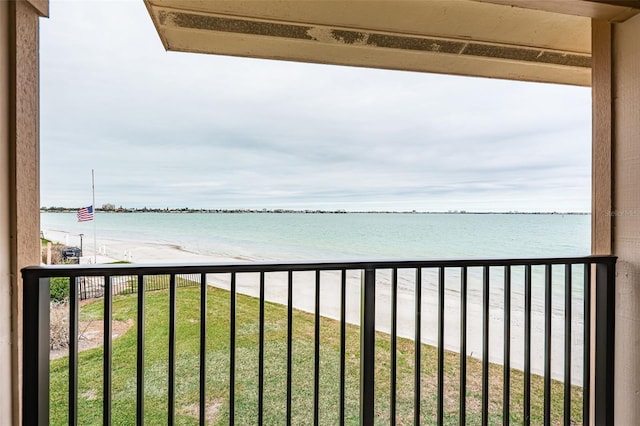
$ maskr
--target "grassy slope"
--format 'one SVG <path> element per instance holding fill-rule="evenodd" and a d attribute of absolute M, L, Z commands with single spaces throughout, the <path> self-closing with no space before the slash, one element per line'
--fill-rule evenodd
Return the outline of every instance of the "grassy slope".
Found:
<path fill-rule="evenodd" d="M 196 424 L 198 412 L 199 328 L 199 289 L 194 287 L 178 288 L 177 312 L 176 419 L 178 424 Z M 145 324 L 145 418 L 146 424 L 167 424 L 168 291 L 147 292 Z M 211 424 L 228 424 L 229 376 L 229 292 L 209 287 L 207 309 L 207 413 Z M 236 384 L 236 424 L 257 424 L 258 352 L 258 302 L 255 298 L 237 295 Z M 267 303 L 265 317 L 265 385 L 264 424 L 283 424 L 286 413 L 286 352 L 287 318 L 286 307 Z M 297 425 L 312 424 L 313 390 L 314 316 L 294 310 L 293 423 Z M 136 400 L 136 325 L 124 335 L 115 340 L 113 346 L 112 378 L 113 424 L 135 424 Z M 339 401 L 339 322 L 322 318 L 321 324 L 320 424 L 337 424 Z M 79 367 L 79 424 L 100 424 L 102 419 L 102 347 L 81 352 Z M 413 424 L 413 398 L 414 346 L 411 340 L 398 339 L 398 424 Z M 346 424 L 358 424 L 359 332 L 357 327 L 348 326 L 346 364 Z M 421 414 L 423 424 L 434 424 L 436 409 L 437 353 L 434 347 L 422 345 L 421 386 Z M 388 334 L 379 333 L 377 337 L 376 360 L 376 410 L 379 424 L 388 424 L 390 343 Z M 67 357 L 51 362 L 51 424 L 67 424 Z M 459 354 L 447 352 L 445 358 L 445 424 L 458 424 L 459 378 Z M 480 424 L 481 362 L 468 357 L 467 425 Z M 490 365 L 490 424 L 502 424 L 502 366 Z M 136 320 L 136 294 L 114 297 L 113 320 Z M 512 374 L 511 401 L 513 424 L 522 424 L 522 373 L 514 370 Z M 542 424 L 542 378 L 535 375 L 532 379 L 532 424 Z M 562 384 L 554 381 L 552 392 L 553 424 L 560 424 L 562 417 Z M 102 305 L 101 301 L 82 307 L 82 320 L 102 318 Z M 574 387 L 572 395 L 572 418 L 579 424 L 582 389 Z"/>

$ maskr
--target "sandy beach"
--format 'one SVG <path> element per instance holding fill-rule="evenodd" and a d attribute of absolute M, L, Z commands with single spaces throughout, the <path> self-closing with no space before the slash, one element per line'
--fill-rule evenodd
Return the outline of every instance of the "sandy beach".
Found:
<path fill-rule="evenodd" d="M 124 260 L 139 264 L 220 263 L 252 260 L 194 253 L 173 245 L 109 239 L 97 239 L 97 264 Z M 415 271 L 409 270 L 399 272 L 397 322 L 399 336 L 411 339 L 415 337 L 415 314 L 414 287 Z M 421 342 L 433 345 L 437 344 L 437 278 L 433 271 L 425 271 L 423 278 L 421 328 Z M 459 280 L 454 273 L 447 277 L 445 296 L 445 348 L 457 352 L 460 344 L 460 303 Z M 477 358 L 482 357 L 482 325 L 481 290 L 470 282 L 468 295 L 467 354 Z M 490 361 L 503 364 L 503 316 L 502 289 L 492 291 L 490 298 Z M 511 314 L 511 366 L 522 370 L 524 363 L 524 340 L 523 336 L 524 320 L 521 297 L 514 291 Z M 321 273 L 321 315 L 336 319 L 340 318 L 340 273 L 329 271 Z M 381 331 L 390 332 L 391 306 L 390 273 L 382 271 L 377 275 L 376 298 L 376 328 Z M 562 381 L 564 374 L 564 313 L 554 305 L 552 320 L 552 377 Z M 294 307 L 309 312 L 314 312 L 315 272 L 294 272 L 293 299 Z M 543 374 L 544 322 L 541 304 L 534 301 L 534 309 L 532 321 L 532 371 L 537 374 Z M 346 317 L 349 323 L 358 324 L 360 315 L 360 271 L 347 271 Z M 572 324 L 572 383 L 580 385 L 582 381 L 582 321 L 576 318 Z M 285 273 L 273 273 L 266 276 L 266 299 L 273 302 L 287 304 L 287 278 Z M 239 274 L 237 284 L 238 292 L 258 296 L 258 278 L 256 274 Z M 45 238 L 64 244 L 78 245 L 77 237 L 63 231 L 43 230 Z M 93 241 L 84 240 L 84 256 L 80 263 L 94 263 Z M 229 281 L 216 276 L 208 276 L 208 284 L 228 289 Z"/>

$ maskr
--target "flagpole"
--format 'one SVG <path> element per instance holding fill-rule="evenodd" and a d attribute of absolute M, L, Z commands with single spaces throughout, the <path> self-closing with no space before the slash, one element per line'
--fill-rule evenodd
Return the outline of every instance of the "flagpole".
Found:
<path fill-rule="evenodd" d="M 93 203 L 92 207 L 93 211 L 93 216 L 94 238 L 94 264 L 98 263 L 97 262 L 97 248 L 96 225 L 96 216 L 95 193 L 95 184 L 94 169 L 92 169 L 92 197 Z"/>

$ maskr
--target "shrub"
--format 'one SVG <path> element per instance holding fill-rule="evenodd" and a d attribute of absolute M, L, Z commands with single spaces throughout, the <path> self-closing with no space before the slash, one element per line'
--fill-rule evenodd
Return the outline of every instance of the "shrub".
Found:
<path fill-rule="evenodd" d="M 68 278 L 55 277 L 50 279 L 50 297 L 52 302 L 57 302 L 59 303 L 66 302 L 69 298 L 70 287 Z"/>
<path fill-rule="evenodd" d="M 50 349 L 53 350 L 69 347 L 69 313 L 68 304 L 63 302 L 51 302 L 50 307 Z"/>

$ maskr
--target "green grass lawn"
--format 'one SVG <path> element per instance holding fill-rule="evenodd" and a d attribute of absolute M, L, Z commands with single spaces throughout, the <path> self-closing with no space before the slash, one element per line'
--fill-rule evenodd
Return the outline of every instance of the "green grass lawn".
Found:
<path fill-rule="evenodd" d="M 177 294 L 176 424 L 198 424 L 200 294 L 198 287 L 180 287 Z M 167 424 L 167 378 L 169 302 L 167 290 L 146 293 L 145 332 L 145 423 L 150 424 Z M 228 424 L 229 390 L 229 292 L 209 286 L 207 295 L 207 404 L 208 424 Z M 248 425 L 257 424 L 258 379 L 258 299 L 237 295 L 236 369 L 236 424 Z M 287 310 L 285 306 L 266 303 L 265 323 L 264 420 L 267 425 L 283 424 L 286 416 L 286 362 Z M 313 386 L 314 315 L 294 310 L 293 329 L 293 425 L 312 424 Z M 136 398 L 136 322 L 129 332 L 113 341 L 112 406 L 113 424 L 124 425 L 135 424 Z M 321 324 L 320 423 L 324 425 L 338 425 L 339 401 L 339 322 L 323 318 Z M 78 369 L 79 395 L 78 408 L 79 424 L 102 424 L 102 347 L 80 352 Z M 397 423 L 407 426 L 413 422 L 414 367 L 414 345 L 412 341 L 398 338 Z M 347 326 L 345 424 L 358 425 L 359 379 L 359 327 Z M 389 424 L 390 337 L 378 332 L 376 342 L 376 424 Z M 421 383 L 421 408 L 422 424 L 435 424 L 437 401 L 437 350 L 422 344 Z M 67 424 L 68 357 L 51 361 L 51 424 Z M 458 424 L 459 378 L 459 355 L 448 351 L 445 356 L 445 424 Z M 479 425 L 481 418 L 481 362 L 468 357 L 467 425 Z M 502 424 L 502 366 L 491 364 L 490 369 L 490 424 Z M 513 424 L 522 424 L 523 374 L 513 369 L 511 389 L 511 419 Z M 137 294 L 114 296 L 113 320 L 135 321 Z M 543 379 L 535 375 L 532 379 L 532 424 L 542 424 Z M 563 415 L 563 384 L 552 382 L 552 423 L 560 425 Z M 103 315 L 102 299 L 81 307 L 81 320 L 101 319 Z M 572 421 L 581 424 L 582 390 L 575 386 L 572 390 Z"/>

